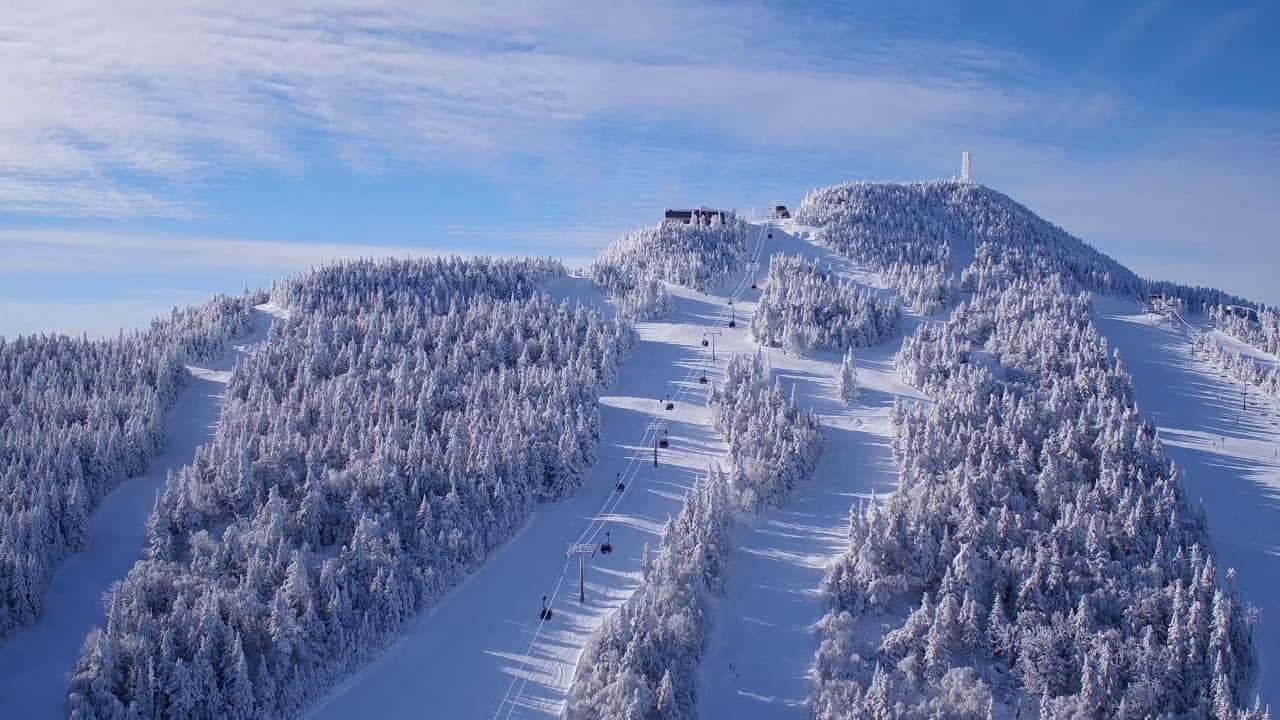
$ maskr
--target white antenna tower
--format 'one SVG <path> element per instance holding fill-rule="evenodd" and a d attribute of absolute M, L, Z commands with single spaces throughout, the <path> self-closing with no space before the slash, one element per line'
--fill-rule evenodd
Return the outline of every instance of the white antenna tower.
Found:
<path fill-rule="evenodd" d="M 966 150 L 967 151 L 962 151 L 962 161 L 960 182 L 964 183 L 971 183 L 971 159 L 970 152 Z"/>

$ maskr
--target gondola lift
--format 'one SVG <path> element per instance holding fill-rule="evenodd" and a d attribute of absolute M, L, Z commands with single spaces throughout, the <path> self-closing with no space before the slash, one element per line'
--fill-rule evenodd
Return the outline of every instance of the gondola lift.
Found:
<path fill-rule="evenodd" d="M 540 613 L 540 619 L 544 621 L 550 620 L 552 618 L 553 612 L 547 605 L 547 600 L 546 596 L 543 596 L 542 601 L 542 605 Z"/>
<path fill-rule="evenodd" d="M 709 345 L 709 341 L 704 337 L 701 341 L 702 348 L 703 347 L 708 347 Z"/>
<path fill-rule="evenodd" d="M 668 411 L 674 410 L 675 405 L 672 401 L 668 399 L 664 399 L 665 409 Z"/>
<path fill-rule="evenodd" d="M 758 291 L 759 289 L 756 283 L 754 282 L 753 282 L 750 289 L 753 291 Z"/>
<path fill-rule="evenodd" d="M 667 436 L 667 432 L 665 429 L 663 436 L 659 442 L 659 448 L 669 448 L 669 442 Z"/>
<path fill-rule="evenodd" d="M 699 383 L 702 384 L 706 384 L 708 383 L 708 379 L 705 374 L 704 372 L 700 377 L 699 379 Z"/>
<path fill-rule="evenodd" d="M 617 473 L 617 480 L 615 486 L 615 490 L 618 492 L 623 492 L 626 486 L 620 479 L 620 473 Z"/>
<path fill-rule="evenodd" d="M 613 550 L 613 547 L 611 543 L 610 538 L 611 533 L 606 532 L 606 539 L 604 543 L 600 546 L 600 552 L 603 554 L 611 554 Z"/>

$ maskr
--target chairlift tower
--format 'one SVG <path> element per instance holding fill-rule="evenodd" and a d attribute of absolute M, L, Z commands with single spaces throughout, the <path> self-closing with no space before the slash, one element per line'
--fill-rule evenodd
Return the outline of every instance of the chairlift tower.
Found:
<path fill-rule="evenodd" d="M 703 332 L 703 342 L 704 348 L 707 344 L 709 339 L 712 352 L 712 361 L 716 362 L 716 338 L 722 335 L 724 331 L 716 330 L 707 330 Z"/>
<path fill-rule="evenodd" d="M 666 423 L 662 420 L 655 419 L 649 422 L 646 427 L 646 432 L 653 432 L 654 436 L 654 440 L 653 461 L 654 467 L 658 467 L 658 452 L 660 439 L 666 428 Z"/>
<path fill-rule="evenodd" d="M 594 555 L 598 547 L 593 544 L 573 544 L 568 547 L 567 556 L 569 557 L 578 556 L 580 563 L 580 592 L 579 603 L 585 603 L 585 564 L 586 560 Z"/>

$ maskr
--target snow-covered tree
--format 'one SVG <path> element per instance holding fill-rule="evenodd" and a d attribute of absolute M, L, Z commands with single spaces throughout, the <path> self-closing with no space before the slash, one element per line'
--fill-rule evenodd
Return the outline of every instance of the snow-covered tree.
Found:
<path fill-rule="evenodd" d="M 667 523 L 658 557 L 647 569 L 635 594 L 590 638 L 579 659 L 564 714 L 565 720 L 585 720 L 599 718 L 693 718 L 695 713 L 697 664 L 706 646 L 711 620 L 710 597 L 722 589 L 723 563 L 733 518 L 726 477 L 714 467 L 707 478 L 689 494 L 681 514 Z"/>
<path fill-rule="evenodd" d="M 595 284 L 603 288 L 617 303 L 624 316 L 639 320 L 661 319 L 673 310 L 672 300 L 663 285 L 663 281 L 704 291 L 723 284 L 730 275 L 741 270 L 747 258 L 747 239 L 749 226 L 741 220 L 730 218 L 726 222 L 709 224 L 685 224 L 670 222 L 640 229 L 622 236 L 593 262 L 589 274 Z"/>
<path fill-rule="evenodd" d="M 853 283 L 840 279 L 833 271 L 820 269 L 817 261 L 807 261 L 800 257 L 778 254 L 771 259 L 768 278 L 751 323 L 753 333 L 759 342 L 770 345 L 782 345 L 790 352 L 798 352 L 805 347 L 832 350 L 876 345 L 897 336 L 901 313 L 896 303 L 879 297 Z"/>
<path fill-rule="evenodd" d="M 800 410 L 793 397 L 788 397 L 772 377 L 761 355 L 734 357 L 728 362 L 723 383 L 712 389 L 708 400 L 713 422 L 728 444 L 728 471 L 713 466 L 704 482 L 688 496 L 684 510 L 665 529 L 661 554 L 655 563 L 645 562 L 641 585 L 627 603 L 593 635 L 582 654 L 569 692 L 565 716 L 568 720 L 623 717 L 656 718 L 693 718 L 696 704 L 696 669 L 705 649 L 711 620 L 710 595 L 721 590 L 723 570 L 734 509 L 749 510 L 780 500 L 794 483 L 811 475 L 821 450 L 822 437 L 815 415 Z"/>
<path fill-rule="evenodd" d="M 1212 305 L 1207 308 L 1206 314 L 1218 330 L 1254 348 L 1273 355 L 1280 355 L 1280 310 L 1263 306 L 1259 306 L 1240 300 L 1233 304 L 1227 305 Z"/>
<path fill-rule="evenodd" d="M 70 709 L 85 716 L 112 716 L 139 697 L 152 697 L 148 717 L 289 717 L 392 641 L 412 614 L 430 606 L 522 527 L 537 501 L 560 499 L 575 491 L 597 456 L 600 432 L 597 400 L 634 340 L 630 327 L 583 308 L 553 302 L 537 288 L 563 270 L 557 262 L 447 259 L 345 262 L 288 279 L 273 288 L 272 299 L 290 309 L 290 318 L 276 323 L 263 344 L 232 373 L 215 437 L 167 486 L 148 523 L 148 555 L 110 592 L 107 624 L 87 647 L 71 681 Z"/>
<path fill-rule="evenodd" d="M 1175 467 L 1164 457 L 1154 429 L 1137 415 L 1131 381 L 1092 324 L 1088 294 L 1073 294 L 1060 276 L 1026 278 L 998 269 L 999 253 L 978 252 L 984 281 L 944 324 L 925 327 L 905 344 L 897 360 L 899 374 L 933 396 L 928 408 L 895 408 L 893 455 L 900 468 L 899 490 L 884 503 L 865 505 L 852 514 L 848 552 L 832 566 L 825 586 L 832 608 L 822 627 L 813 705 L 820 719 L 874 714 L 889 701 L 901 718 L 983 718 L 994 704 L 1011 708 L 1024 698 L 1038 698 L 1051 717 L 1216 717 L 1243 712 L 1257 672 L 1249 617 L 1232 588 L 1219 584 L 1203 516 L 1187 507 Z M 884 635 L 857 633 L 857 627 L 890 626 Z"/>
<path fill-rule="evenodd" d="M 1240 383 L 1239 390 L 1242 395 L 1231 398 L 1232 402 L 1247 404 L 1249 394 L 1268 398 L 1270 402 L 1280 404 L 1280 365 L 1264 363 L 1231 347 L 1212 333 L 1198 332 L 1192 336 L 1191 346 L 1193 354 L 1222 371 L 1230 378 Z"/>
<path fill-rule="evenodd" d="M 748 510 L 773 503 L 785 495 L 797 481 L 811 475 L 821 451 L 823 437 L 814 413 L 800 410 L 793 396 L 788 396 L 769 370 L 761 353 L 750 356 L 740 355 L 728 360 L 723 381 L 712 388 L 708 400 L 713 424 L 724 438 L 729 448 L 730 468 L 728 475 L 730 494 L 736 504 Z"/>
<path fill-rule="evenodd" d="M 247 334 L 253 328 L 252 305 L 266 299 L 258 293 L 235 297 L 218 296 L 205 305 L 173 310 L 168 317 L 155 320 L 147 329 L 100 341 L 45 335 L 0 339 L 0 500 L 0 642 L 17 627 L 31 623 L 43 613 L 45 590 L 55 567 L 63 558 L 86 547 L 89 513 L 121 480 L 140 474 L 163 446 L 163 421 L 189 376 L 183 364 L 208 360 L 224 353 L 230 340 Z"/>
<path fill-rule="evenodd" d="M 859 392 L 856 359 L 853 349 L 849 348 L 845 353 L 838 371 L 837 386 L 838 395 L 847 404 L 853 404 L 857 400 Z"/>
<path fill-rule="evenodd" d="M 999 278 L 1036 277 L 1057 273 L 1073 288 L 1101 291 L 1136 298 L 1147 292 L 1148 283 L 1114 260 L 1041 218 L 1006 196 L 981 185 L 951 181 L 918 183 L 847 183 L 811 191 L 796 211 L 797 221 L 821 227 L 814 237 L 840 254 L 877 269 L 909 307 L 928 315 L 950 306 L 956 298 L 956 274 L 961 288 L 970 292 Z M 991 261 L 956 266 L 967 253 L 991 253 Z"/>

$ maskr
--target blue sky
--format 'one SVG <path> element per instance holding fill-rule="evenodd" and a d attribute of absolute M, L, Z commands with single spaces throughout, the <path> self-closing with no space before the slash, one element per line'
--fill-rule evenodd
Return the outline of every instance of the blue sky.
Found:
<path fill-rule="evenodd" d="M 548 253 L 581 263 L 626 229 L 654 221 L 664 205 L 703 204 L 744 208 L 777 200 L 794 204 L 812 187 L 850 179 L 912 180 L 953 176 L 962 147 L 973 151 L 976 176 L 1147 275 L 1218 286 L 1280 305 L 1277 192 L 1280 188 L 1280 83 L 1274 82 L 1280 9 L 1275 3 L 872 3 L 485 3 L 282 1 L 84 3 L 17 0 L 0 21 L 0 336 L 37 331 L 108 333 L 218 291 L 235 291 L 335 257 L 441 252 Z"/>

